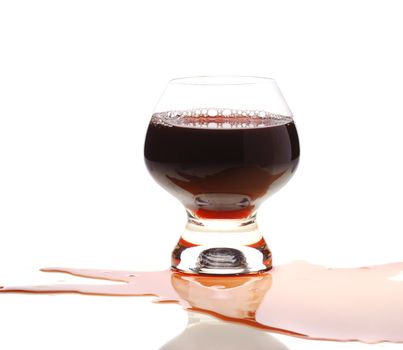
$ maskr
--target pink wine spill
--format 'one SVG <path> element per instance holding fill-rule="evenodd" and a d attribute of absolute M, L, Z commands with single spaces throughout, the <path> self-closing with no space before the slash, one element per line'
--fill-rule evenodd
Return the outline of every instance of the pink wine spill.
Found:
<path fill-rule="evenodd" d="M 47 272 L 61 272 L 83 277 L 105 280 L 105 284 L 85 284 L 28 286 L 14 287 L 10 286 L 0 287 L 0 293 L 76 293 L 94 295 L 133 296 L 157 296 L 157 302 L 178 302 L 184 309 L 207 313 L 225 320 L 246 324 L 271 331 L 309 339 L 340 341 L 359 341 L 367 343 L 390 342 L 403 343 L 403 262 L 362 268 L 327 268 L 303 262 L 295 262 L 286 265 L 274 267 L 270 272 L 261 274 L 225 277 L 206 275 L 186 274 L 168 270 L 152 272 L 115 271 L 60 268 L 42 269 Z M 111 284 L 106 281 L 120 282 Z"/>

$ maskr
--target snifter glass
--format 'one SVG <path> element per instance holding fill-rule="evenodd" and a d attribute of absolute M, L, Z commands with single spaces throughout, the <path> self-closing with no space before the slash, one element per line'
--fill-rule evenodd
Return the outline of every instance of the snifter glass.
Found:
<path fill-rule="evenodd" d="M 254 273 L 271 269 L 272 263 L 271 253 L 256 223 L 257 208 L 266 198 L 284 185 L 291 177 L 297 167 L 299 158 L 299 141 L 292 115 L 275 81 L 269 78 L 238 76 L 203 76 L 174 79 L 169 82 L 155 109 L 150 122 L 145 141 L 145 162 L 150 173 L 159 184 L 179 200 L 186 208 L 188 219 L 186 226 L 172 254 L 172 268 L 191 273 L 228 275 Z"/>

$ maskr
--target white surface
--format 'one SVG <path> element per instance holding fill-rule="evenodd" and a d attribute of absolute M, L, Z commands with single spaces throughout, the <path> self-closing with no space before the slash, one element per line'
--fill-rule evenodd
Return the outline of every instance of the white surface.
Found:
<path fill-rule="evenodd" d="M 209 74 L 232 74 L 269 76 L 276 79 L 295 117 L 301 140 L 301 166 L 289 184 L 261 207 L 258 218 L 260 227 L 272 249 L 276 264 L 298 259 L 331 266 L 357 266 L 402 260 L 402 242 L 401 199 L 403 195 L 401 158 L 403 59 L 401 45 L 402 21 L 399 1 L 188 1 L 0 1 L 0 283 L 34 282 L 41 278 L 36 269 L 47 266 L 62 266 L 159 270 L 167 266 L 170 252 L 184 227 L 185 215 L 179 203 L 156 185 L 148 174 L 143 163 L 143 142 L 150 114 L 167 81 L 173 77 Z M 57 349 L 83 348 L 156 349 L 184 328 L 187 316 L 175 306 L 156 306 L 138 299 L 67 296 L 0 296 L 0 325 L 1 347 L 10 350 L 28 348 Z M 157 321 L 143 321 L 140 317 L 154 312 Z M 157 336 L 146 335 L 152 324 L 157 331 Z"/>
<path fill-rule="evenodd" d="M 202 350 L 209 349 L 232 350 L 242 350 L 246 349 L 261 350 L 290 350 L 281 343 L 274 337 L 267 332 L 262 331 L 262 330 L 233 323 L 223 322 L 212 317 L 196 313 L 192 313 L 189 317 L 189 322 L 185 330 L 179 335 L 163 346 L 160 350 Z"/>

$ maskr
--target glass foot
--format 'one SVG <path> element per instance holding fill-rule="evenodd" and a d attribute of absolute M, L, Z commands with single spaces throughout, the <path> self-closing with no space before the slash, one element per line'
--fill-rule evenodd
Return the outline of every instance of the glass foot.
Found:
<path fill-rule="evenodd" d="M 237 220 L 200 220 L 189 222 L 184 233 L 175 248 L 172 254 L 172 268 L 183 272 L 190 273 L 222 275 L 227 275 L 250 274 L 266 271 L 271 269 L 272 265 L 271 253 L 263 237 L 257 230 L 256 223 L 252 220 L 245 221 Z"/>

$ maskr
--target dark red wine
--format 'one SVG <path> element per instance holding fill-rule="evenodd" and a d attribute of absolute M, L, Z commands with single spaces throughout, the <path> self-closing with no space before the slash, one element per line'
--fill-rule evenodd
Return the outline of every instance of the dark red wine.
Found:
<path fill-rule="evenodd" d="M 154 114 L 148 129 L 145 144 L 145 162 L 151 174 L 158 183 L 176 197 L 197 216 L 207 218 L 241 218 L 251 215 L 263 198 L 277 190 L 291 177 L 297 166 L 300 152 L 297 130 L 291 117 L 276 115 L 260 111 L 239 111 L 216 109 L 187 111 L 174 111 Z"/>

